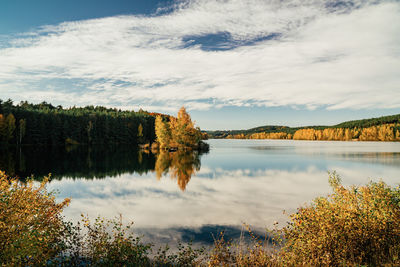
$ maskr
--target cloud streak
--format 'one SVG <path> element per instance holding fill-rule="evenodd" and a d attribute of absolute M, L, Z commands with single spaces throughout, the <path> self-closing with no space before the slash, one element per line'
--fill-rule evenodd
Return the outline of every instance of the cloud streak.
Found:
<path fill-rule="evenodd" d="M 6 47 L 0 46 L 0 98 L 11 98 L 15 100 L 50 101 L 56 104 L 71 105 L 87 105 L 92 104 L 136 109 L 142 107 L 157 110 L 171 111 L 184 104 L 190 108 L 199 110 L 227 106 L 282 106 L 336 109 L 396 108 L 400 108 L 400 23 L 393 23 L 400 20 L 400 3 L 393 1 L 261 1 L 255 0 L 199 1 L 182 1 L 148 16 L 121 16 L 73 22 L 44 26 L 36 31 L 12 38 Z"/>

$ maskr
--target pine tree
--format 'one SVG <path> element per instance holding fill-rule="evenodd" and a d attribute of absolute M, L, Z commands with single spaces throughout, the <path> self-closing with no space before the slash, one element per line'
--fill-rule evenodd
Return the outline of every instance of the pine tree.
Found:
<path fill-rule="evenodd" d="M 2 113 L 1 115 L 0 113 L 0 143 L 5 143 L 7 134 L 7 127 L 5 118 Z"/>
<path fill-rule="evenodd" d="M 19 144 L 22 144 L 22 139 L 25 135 L 26 131 L 26 120 L 24 119 L 20 119 L 19 122 Z"/>

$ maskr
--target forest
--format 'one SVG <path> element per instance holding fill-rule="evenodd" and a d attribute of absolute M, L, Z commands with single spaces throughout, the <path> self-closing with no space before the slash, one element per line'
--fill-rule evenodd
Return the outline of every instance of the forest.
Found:
<path fill-rule="evenodd" d="M 0 170 L 4 171 L 8 174 L 18 178 L 21 181 L 26 181 L 30 179 L 41 181 L 43 177 L 51 173 L 51 180 L 60 180 L 64 178 L 74 179 L 100 179 L 108 177 L 116 177 L 128 173 L 130 174 L 135 173 L 142 175 L 153 171 L 159 181 L 164 177 L 169 177 L 174 180 L 182 191 L 184 191 L 191 178 L 201 167 L 201 157 L 205 151 L 189 150 L 190 151 L 181 150 L 171 152 L 164 150 L 157 151 L 160 153 L 152 153 L 151 151 L 123 145 L 112 146 L 70 146 L 66 147 L 62 146 L 25 146 L 20 149 L 9 149 L 3 150 L 0 154 Z"/>
<path fill-rule="evenodd" d="M 332 126 L 310 126 L 293 128 L 285 126 L 263 126 L 245 130 L 221 131 L 213 131 L 207 132 L 210 138 L 244 139 L 283 139 L 306 140 L 350 141 L 400 141 L 400 114 L 396 115 L 361 120 L 349 121 Z"/>
<path fill-rule="evenodd" d="M 199 141 L 207 138 L 207 134 L 201 132 L 200 128 L 195 126 L 186 110 L 183 106 L 176 117 L 158 113 L 152 113 L 142 110 L 136 111 L 125 111 L 118 109 L 99 106 L 73 107 L 65 108 L 44 102 L 37 104 L 32 104 L 25 101 L 15 105 L 10 99 L 4 102 L 0 99 L 0 144 L 3 148 L 8 145 L 40 145 L 49 146 L 82 144 L 87 145 L 136 145 L 146 144 L 147 148 L 153 143 L 157 143 L 161 148 L 170 149 L 201 149 L 205 144 Z"/>
<path fill-rule="evenodd" d="M 1 146 L 10 145 L 47 145 L 51 146 L 69 144 L 130 144 L 134 145 L 146 143 L 152 143 L 155 139 L 155 115 L 166 116 L 168 115 L 150 113 L 142 110 L 136 111 L 124 111 L 114 108 L 108 108 L 100 106 L 73 107 L 65 108 L 44 102 L 37 104 L 32 104 L 25 101 L 15 105 L 11 100 L 4 101 L 0 100 L 0 142 Z"/>

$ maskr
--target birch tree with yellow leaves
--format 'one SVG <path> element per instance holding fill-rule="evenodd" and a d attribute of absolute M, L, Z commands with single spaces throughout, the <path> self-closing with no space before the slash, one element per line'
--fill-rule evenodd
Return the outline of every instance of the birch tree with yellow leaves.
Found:
<path fill-rule="evenodd" d="M 199 128 L 195 126 L 185 108 L 183 107 L 179 110 L 177 118 L 173 117 L 169 117 L 169 122 L 165 121 L 161 116 L 157 116 L 155 123 L 155 128 L 157 139 L 157 141 L 162 149 L 174 148 L 189 149 L 197 148 L 202 138 L 202 134 Z"/>

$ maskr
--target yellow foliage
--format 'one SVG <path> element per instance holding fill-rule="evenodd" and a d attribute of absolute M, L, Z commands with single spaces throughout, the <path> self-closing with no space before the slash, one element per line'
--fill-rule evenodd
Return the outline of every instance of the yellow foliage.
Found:
<path fill-rule="evenodd" d="M 368 184 L 364 186 L 354 186 L 347 188 L 342 186 L 338 175 L 334 172 L 330 177 L 330 183 L 334 192 L 327 197 L 321 197 L 314 200 L 311 205 L 299 208 L 297 212 L 290 216 L 290 221 L 286 227 L 267 232 L 266 238 L 262 241 L 251 233 L 252 241 L 246 245 L 228 242 L 222 237 L 216 240 L 208 261 L 208 266 L 400 266 L 400 187 L 394 188 L 388 186 L 382 182 Z M 273 246 L 268 248 L 268 244 Z"/>
<path fill-rule="evenodd" d="M 267 133 L 264 132 L 260 133 L 255 133 L 250 135 L 249 138 L 250 139 L 288 139 L 289 135 L 287 133 L 283 132 Z"/>
<path fill-rule="evenodd" d="M 119 218 L 111 219 L 105 219 L 98 216 L 92 223 L 87 216 L 82 216 L 82 223 L 84 227 L 84 234 L 82 238 L 81 247 L 77 247 L 81 250 L 79 254 L 81 258 L 86 260 L 80 261 L 78 256 L 76 262 L 71 262 L 74 264 L 67 264 L 74 266 L 86 266 L 88 262 L 92 263 L 88 266 L 150 266 L 148 254 L 152 245 L 142 243 L 139 237 L 135 236 L 132 231 L 133 221 L 127 225 L 124 225 L 122 221 L 122 214 Z M 59 266 L 68 266 L 66 264 Z"/>
<path fill-rule="evenodd" d="M 400 249 L 400 192 L 399 188 L 394 189 L 381 182 L 369 184 L 365 186 L 345 188 L 341 185 L 339 177 L 334 172 L 330 177 L 330 182 L 334 191 L 332 195 L 315 199 L 312 205 L 300 208 L 297 213 L 291 215 L 291 223 L 282 230 L 286 241 L 282 250 L 281 255 L 284 265 L 324 265 L 331 266 L 362 265 L 366 264 L 379 265 L 386 263 L 399 263 Z"/>
<path fill-rule="evenodd" d="M 218 266 L 241 266 L 245 267 L 262 266 L 279 266 L 278 258 L 271 251 L 266 248 L 262 241 L 258 240 L 249 229 L 249 231 L 252 239 L 250 243 L 246 244 L 248 242 L 241 242 L 237 244 L 231 242 L 224 239 L 223 233 L 221 233 L 219 238 L 214 241 L 214 246 L 211 252 L 207 263 L 209 267 Z"/>
<path fill-rule="evenodd" d="M 400 124 L 384 124 L 382 125 L 374 126 L 366 128 L 355 128 L 351 129 L 337 128 L 327 128 L 323 130 L 318 130 L 310 128 L 303 129 L 297 130 L 293 136 L 293 140 L 312 140 L 345 141 L 355 140 L 364 141 L 400 141 L 400 137 L 396 128 L 400 126 Z"/>
<path fill-rule="evenodd" d="M 15 179 L 7 177 L 4 172 L 0 172 L 0 262 L 7 265 L 41 265 L 58 253 L 61 249 L 57 244 L 62 235 L 63 224 L 60 215 L 64 207 L 68 206 L 69 198 L 60 203 L 56 203 L 54 195 L 48 192 L 45 187 L 48 180 L 46 179 L 40 184 L 35 186 L 33 182 L 22 183 Z"/>
<path fill-rule="evenodd" d="M 337 141 L 400 141 L 400 124 L 384 124 L 365 128 L 326 128 L 322 130 L 312 128 L 298 129 L 293 135 L 282 132 L 273 132 L 269 133 L 265 132 L 255 133 L 246 135 L 242 133 L 241 134 L 229 135 L 225 138 L 230 139 L 283 139 L 306 140 L 314 140 Z"/>
<path fill-rule="evenodd" d="M 169 123 L 162 120 L 161 116 L 156 117 L 155 125 L 155 129 L 157 138 L 157 142 L 160 144 L 160 148 L 181 148 L 188 149 L 197 148 L 202 137 L 203 136 L 199 128 L 195 126 L 185 108 L 183 107 L 179 110 L 177 118 L 170 117 Z"/>
<path fill-rule="evenodd" d="M 160 116 L 157 116 L 155 122 L 155 131 L 157 139 L 157 142 L 160 144 L 160 148 L 164 148 L 168 147 L 171 141 L 171 133 L 169 128 L 169 124 L 166 122 L 162 120 L 164 119 Z"/>
<path fill-rule="evenodd" d="M 248 137 L 243 134 L 238 134 L 234 135 L 229 135 L 225 138 L 230 139 L 248 139 L 246 138 Z"/>
<path fill-rule="evenodd" d="M 197 152 L 193 151 L 183 151 L 179 150 L 174 152 L 169 152 L 162 149 L 157 156 L 155 167 L 156 175 L 159 180 L 165 174 L 169 173 L 172 179 L 176 179 L 178 185 L 182 191 L 184 191 L 192 176 L 199 170 L 200 166 L 200 161 Z"/>

